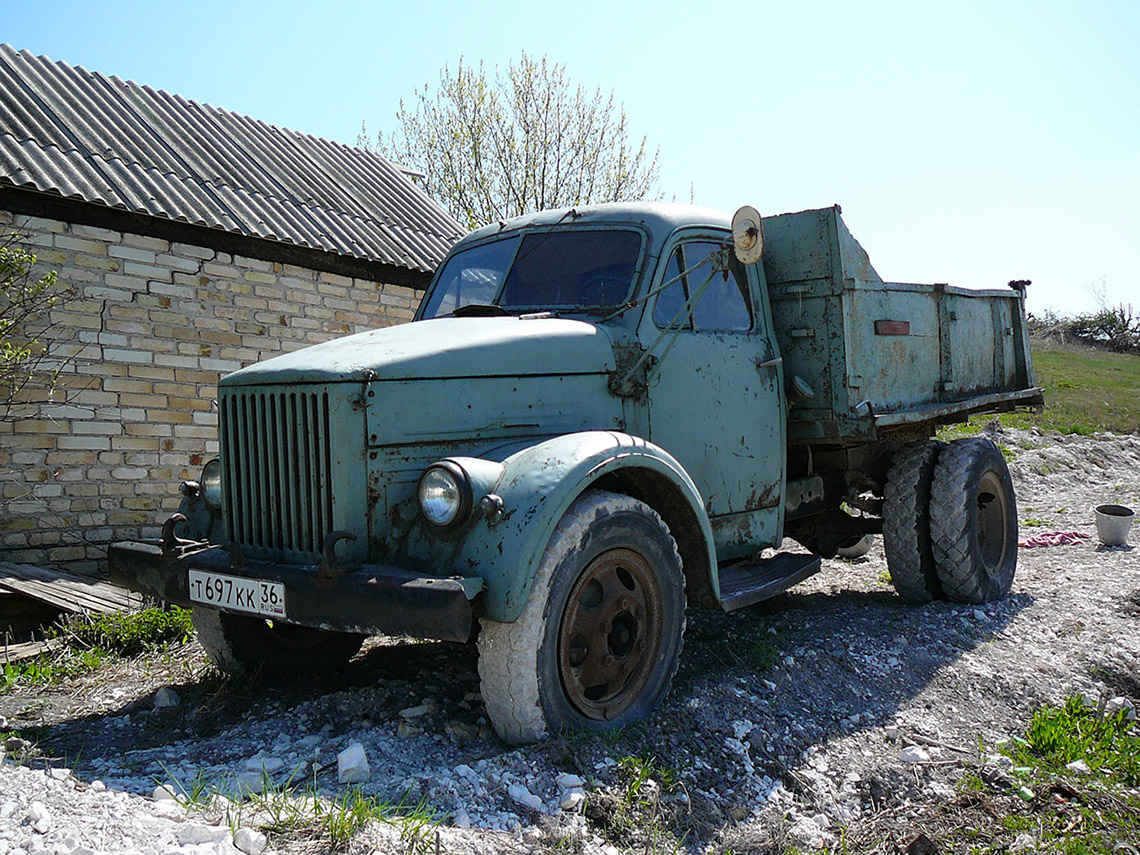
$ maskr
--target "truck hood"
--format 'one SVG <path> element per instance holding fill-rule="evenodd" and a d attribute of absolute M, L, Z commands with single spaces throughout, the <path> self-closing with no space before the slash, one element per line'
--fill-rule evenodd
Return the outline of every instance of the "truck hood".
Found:
<path fill-rule="evenodd" d="M 520 375 L 554 375 L 598 373 L 614 370 L 613 348 L 607 334 L 594 324 L 572 319 L 521 317 L 445 318 L 409 323 L 348 336 L 260 362 L 230 374 L 221 381 L 222 386 L 303 383 L 355 382 L 366 380 L 407 380 Z"/>

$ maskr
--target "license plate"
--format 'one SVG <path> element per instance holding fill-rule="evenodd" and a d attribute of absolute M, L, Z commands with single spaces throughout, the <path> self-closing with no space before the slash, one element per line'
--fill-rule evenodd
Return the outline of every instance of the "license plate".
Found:
<path fill-rule="evenodd" d="M 285 589 L 282 583 L 237 577 L 191 569 L 188 578 L 190 600 L 228 610 L 280 618 L 285 618 Z"/>

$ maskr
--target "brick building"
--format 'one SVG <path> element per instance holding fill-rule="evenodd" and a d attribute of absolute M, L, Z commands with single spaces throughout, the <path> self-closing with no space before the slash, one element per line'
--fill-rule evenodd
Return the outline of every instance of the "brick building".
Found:
<path fill-rule="evenodd" d="M 110 541 L 156 537 L 158 523 L 179 505 L 178 484 L 217 451 L 215 389 L 219 376 L 261 359 L 344 334 L 409 320 L 433 271 L 461 230 L 459 225 L 411 182 L 402 170 L 375 154 L 293 131 L 0 45 L 0 234 L 17 232 L 45 271 L 52 268 L 74 295 L 51 312 L 52 338 L 64 360 L 54 394 L 33 391 L 18 419 L 0 424 L 0 557 L 96 570 Z"/>

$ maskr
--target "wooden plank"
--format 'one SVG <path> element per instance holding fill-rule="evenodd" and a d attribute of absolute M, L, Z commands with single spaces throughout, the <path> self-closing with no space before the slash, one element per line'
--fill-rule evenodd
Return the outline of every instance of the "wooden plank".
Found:
<path fill-rule="evenodd" d="M 34 580 L 27 580 L 7 578 L 0 578 L 0 588 L 20 594 L 52 605 L 60 609 L 71 612 L 80 612 L 89 611 L 104 612 L 125 610 L 127 606 L 124 602 L 114 601 L 101 597 L 95 592 L 88 592 L 81 589 L 73 589 L 61 582 L 45 583 Z"/>
<path fill-rule="evenodd" d="M 114 592 L 106 592 L 96 589 L 88 589 L 81 584 L 77 585 L 60 580 L 48 583 L 35 580 L 13 579 L 9 577 L 0 577 L 0 588 L 16 592 L 51 604 L 68 611 L 98 611 L 102 612 L 130 610 L 131 604 L 129 599 Z"/>
<path fill-rule="evenodd" d="M 6 644 L 0 647 L 0 662 L 11 663 L 31 658 L 54 649 L 61 643 L 56 640 L 44 640 L 19 643 L 15 644 Z"/>
<path fill-rule="evenodd" d="M 22 594 L 71 612 L 101 612 L 134 611 L 142 608 L 144 603 L 143 597 L 120 587 L 97 580 L 30 565 L 0 562 L 0 588 Z"/>

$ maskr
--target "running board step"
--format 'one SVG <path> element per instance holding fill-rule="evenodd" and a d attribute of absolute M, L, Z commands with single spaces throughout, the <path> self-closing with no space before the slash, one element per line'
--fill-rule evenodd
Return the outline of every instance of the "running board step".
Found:
<path fill-rule="evenodd" d="M 822 559 L 816 555 L 797 553 L 779 553 L 772 557 L 750 565 L 721 570 L 719 575 L 721 607 L 727 612 L 746 607 L 776 595 L 819 571 Z"/>

